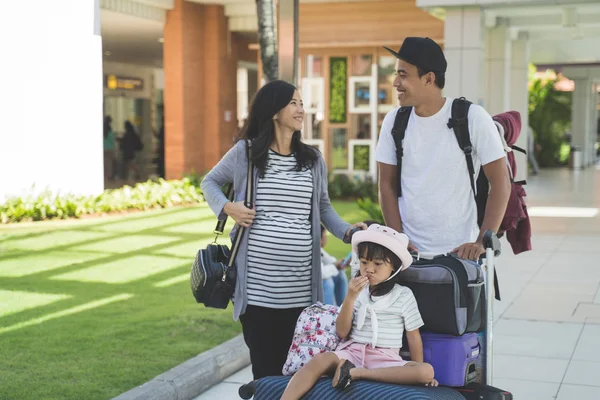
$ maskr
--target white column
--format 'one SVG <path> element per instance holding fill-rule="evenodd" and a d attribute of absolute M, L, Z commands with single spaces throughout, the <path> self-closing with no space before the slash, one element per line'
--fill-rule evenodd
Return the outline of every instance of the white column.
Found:
<path fill-rule="evenodd" d="M 0 76 L 4 77 L 0 102 L 0 118 L 2 125 L 0 132 L 0 202 L 4 196 L 26 194 L 34 184 L 36 192 L 46 189 L 63 193 L 95 194 L 103 191 L 102 86 L 102 56 L 99 14 L 99 0 L 29 0 L 25 1 L 5 1 L 0 4 L 0 50 L 10 57 L 0 64 Z"/>
<path fill-rule="evenodd" d="M 444 94 L 450 97 L 464 97 L 476 104 L 482 104 L 483 86 L 483 76 L 482 72 L 483 50 L 482 11 L 477 7 L 471 8 L 447 8 L 444 32 L 444 50 L 448 64 Z"/>
<path fill-rule="evenodd" d="M 504 112 L 508 110 L 510 102 L 510 87 L 511 60 L 512 54 L 511 47 L 510 32 L 507 25 L 503 20 L 499 19 L 494 27 L 485 28 L 485 41 L 484 106 L 488 112 L 492 115 Z"/>
<path fill-rule="evenodd" d="M 515 145 L 527 150 L 528 138 L 528 74 L 529 52 L 529 41 L 526 34 L 521 34 L 518 39 L 513 41 L 511 45 L 510 86 L 510 100 L 508 109 L 517 111 L 521 114 L 522 127 L 520 135 Z M 527 180 L 527 156 L 516 151 L 515 156 L 517 164 L 517 173 L 516 180 Z"/>
<path fill-rule="evenodd" d="M 575 85 L 575 89 L 573 94 L 572 117 L 572 144 L 581 147 L 583 154 L 583 165 L 586 166 L 592 163 L 595 159 L 591 157 L 591 151 L 592 143 L 595 138 L 596 131 L 595 124 L 591 123 L 593 117 L 596 115 L 595 110 L 596 106 L 595 102 L 596 98 L 594 93 L 595 87 L 592 80 L 588 77 L 584 78 L 578 78 L 574 79 Z"/>
<path fill-rule="evenodd" d="M 591 95 L 590 122 L 590 126 L 589 130 L 590 134 L 588 139 L 588 165 L 596 164 L 597 152 L 595 146 L 598 136 L 598 121 L 599 113 L 598 106 L 600 103 L 600 96 L 597 89 L 600 82 L 596 77 L 592 82 Z"/>

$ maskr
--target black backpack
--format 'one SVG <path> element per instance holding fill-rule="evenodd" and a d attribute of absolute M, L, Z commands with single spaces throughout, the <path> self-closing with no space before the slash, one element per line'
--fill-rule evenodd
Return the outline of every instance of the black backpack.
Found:
<path fill-rule="evenodd" d="M 476 182 L 474 178 L 475 173 L 472 155 L 473 150 L 468 127 L 468 112 L 472 103 L 462 97 L 453 100 L 451 113 L 451 117 L 447 124 L 449 128 L 453 129 L 459 146 L 465 155 L 467 165 L 469 173 L 471 187 L 474 195 L 477 208 L 477 218 L 478 226 L 482 226 L 489 190 L 489 183 L 481 167 Z M 397 164 L 397 185 L 398 197 L 402 197 L 401 180 L 401 175 L 403 151 L 403 141 L 408 123 L 412 110 L 412 106 L 407 106 L 399 109 L 396 115 L 392 130 L 392 134 L 396 146 Z M 513 145 L 511 148 L 515 150 L 526 154 L 525 150 Z M 525 182 L 516 182 L 520 184 L 525 184 Z"/>

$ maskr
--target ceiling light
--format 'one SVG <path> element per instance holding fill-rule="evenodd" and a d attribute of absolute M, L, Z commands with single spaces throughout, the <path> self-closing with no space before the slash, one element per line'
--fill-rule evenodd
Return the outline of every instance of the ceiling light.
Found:
<path fill-rule="evenodd" d="M 160 43 L 164 43 L 164 38 L 162 37 L 158 39 L 159 44 Z"/>

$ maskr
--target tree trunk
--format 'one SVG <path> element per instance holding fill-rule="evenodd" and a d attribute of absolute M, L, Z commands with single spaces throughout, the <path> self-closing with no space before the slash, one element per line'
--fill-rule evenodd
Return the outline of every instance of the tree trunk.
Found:
<path fill-rule="evenodd" d="M 258 36 L 264 79 L 268 82 L 278 79 L 278 63 L 277 40 L 275 30 L 275 26 L 273 0 L 256 0 L 258 23 Z"/>

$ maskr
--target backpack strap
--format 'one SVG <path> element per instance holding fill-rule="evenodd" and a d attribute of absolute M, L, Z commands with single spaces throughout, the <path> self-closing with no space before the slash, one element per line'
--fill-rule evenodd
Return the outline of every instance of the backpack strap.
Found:
<path fill-rule="evenodd" d="M 527 151 L 524 149 L 518 146 L 514 145 L 513 145 L 511 146 L 510 146 L 512 150 L 514 150 L 522 153 L 523 154 L 527 155 Z"/>
<path fill-rule="evenodd" d="M 397 112 L 395 118 L 393 127 L 391 132 L 396 146 L 397 164 L 397 189 L 398 197 L 402 197 L 401 180 L 401 175 L 403 152 L 403 142 L 406 130 L 412 109 L 409 105 L 408 107 L 401 107 Z"/>
<path fill-rule="evenodd" d="M 468 127 L 468 113 L 471 103 L 462 97 L 453 100 L 451 115 L 447 125 L 449 128 L 453 129 L 458 142 L 459 146 L 465 155 L 470 177 L 471 186 L 474 196 L 476 195 L 475 183 L 474 179 L 475 173 L 472 155 L 473 150 Z"/>

